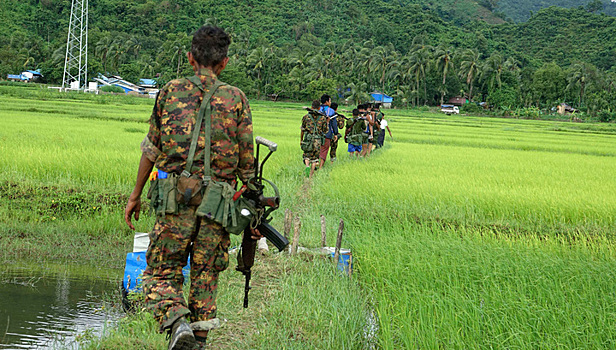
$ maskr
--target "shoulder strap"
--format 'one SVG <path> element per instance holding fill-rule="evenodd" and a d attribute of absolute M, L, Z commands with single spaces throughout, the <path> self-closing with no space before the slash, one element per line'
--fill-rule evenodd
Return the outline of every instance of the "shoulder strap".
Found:
<path fill-rule="evenodd" d="M 317 124 L 318 120 L 312 116 L 312 114 L 308 113 L 310 114 L 308 114 L 313 123 L 313 130 L 312 134 L 316 134 L 317 132 Z"/>
<path fill-rule="evenodd" d="M 182 174 L 183 176 L 190 177 L 200 130 L 204 118 L 207 118 L 206 123 L 205 136 L 206 140 L 205 145 L 205 162 L 204 167 L 205 175 L 209 177 L 210 169 L 211 134 L 211 99 L 216 90 L 221 86 L 226 84 L 217 80 L 210 89 L 207 94 L 204 93 L 201 103 L 198 115 L 191 137 L 191 144 L 186 166 Z M 202 92 L 205 92 L 203 85 L 199 77 L 195 75 L 188 78 L 188 80 L 195 84 Z"/>

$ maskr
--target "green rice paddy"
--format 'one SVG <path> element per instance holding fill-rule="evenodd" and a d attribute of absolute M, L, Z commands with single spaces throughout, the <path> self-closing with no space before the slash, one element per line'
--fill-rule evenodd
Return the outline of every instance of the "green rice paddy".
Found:
<path fill-rule="evenodd" d="M 384 149 L 376 150 L 369 159 L 349 160 L 344 142 L 339 145 L 337 162 L 329 163 L 310 181 L 303 177 L 299 135 L 302 104 L 254 102 L 252 106 L 255 134 L 277 142 L 280 148 L 267 164 L 264 175 L 281 188 L 283 210 L 276 211 L 274 225 L 282 230 L 282 211 L 287 208 L 300 215 L 302 222 L 301 246 L 318 247 L 320 240 L 320 214 L 327 216 L 329 245 L 333 245 L 339 218 L 345 220 L 344 246 L 353 250 L 354 274 L 350 279 L 336 274 L 323 260 L 306 257 L 273 260 L 275 265 L 284 266 L 284 273 L 272 279 L 272 299 L 250 318 L 267 325 L 256 334 L 246 331 L 238 342 L 227 344 L 223 327 L 212 341 L 221 348 L 277 348 L 411 349 L 453 348 L 579 349 L 616 347 L 616 223 L 614 217 L 616 210 L 616 125 L 451 116 L 416 110 L 385 111 L 395 142 L 387 136 Z M 88 261 L 122 269 L 124 254 L 130 249 L 132 235 L 123 222 L 123 202 L 132 189 L 140 155 L 139 144 L 147 132 L 152 100 L 112 96 L 67 96 L 42 90 L 0 86 L 0 119 L 5 126 L 0 131 L 0 243 L 3 261 L 23 259 L 37 253 L 44 259 L 67 259 L 85 249 L 60 243 L 61 249 L 53 248 L 51 237 L 99 243 L 106 254 Z M 239 302 L 241 283 L 229 279 L 230 290 L 221 289 L 221 312 L 229 316 L 230 322 L 247 322 L 224 305 Z M 154 219 L 146 214 L 136 227 L 140 231 L 149 231 Z M 52 201 L 62 201 L 64 210 L 55 210 Z M 41 247 L 31 247 L 35 239 L 45 242 Z M 95 195 L 103 193 L 109 200 L 103 201 Z M 71 247 L 76 253 L 61 252 Z M 85 193 L 82 199 L 74 191 Z"/>

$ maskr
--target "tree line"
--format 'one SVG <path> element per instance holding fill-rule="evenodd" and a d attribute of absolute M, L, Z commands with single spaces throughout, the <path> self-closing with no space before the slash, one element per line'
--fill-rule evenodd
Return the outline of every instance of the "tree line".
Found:
<path fill-rule="evenodd" d="M 400 107 L 439 105 L 454 96 L 464 96 L 475 102 L 483 102 L 505 111 L 523 108 L 548 109 L 558 103 L 566 102 L 591 114 L 612 113 L 615 100 L 612 96 L 616 70 L 616 43 L 606 39 L 616 32 L 616 19 L 581 9 L 549 8 L 538 12 L 527 23 L 494 25 L 476 21 L 468 21 L 454 25 L 413 1 L 387 2 L 282 1 L 245 2 L 242 8 L 233 0 L 218 1 L 218 7 L 206 6 L 207 1 L 155 1 L 121 2 L 114 0 L 89 0 L 92 6 L 89 39 L 89 77 L 98 73 L 119 75 L 134 82 L 141 78 L 155 78 L 162 84 L 174 78 L 192 73 L 185 57 L 190 47 L 190 31 L 204 22 L 222 27 L 230 32 L 233 40 L 230 50 L 231 63 L 220 78 L 240 87 L 252 98 L 278 98 L 307 101 L 327 93 L 339 102 L 355 104 L 369 100 L 369 92 L 380 91 L 394 97 L 394 104 Z M 65 28 L 67 24 L 70 1 L 30 0 L 9 8 L 0 3 L 0 33 L 0 74 L 13 73 L 23 69 L 40 69 L 51 84 L 61 81 L 65 48 Z M 22 11 L 21 20 L 10 21 L 6 18 L 9 11 Z M 237 8 L 236 15 L 219 16 Z M 39 9 L 27 15 L 31 8 Z"/>

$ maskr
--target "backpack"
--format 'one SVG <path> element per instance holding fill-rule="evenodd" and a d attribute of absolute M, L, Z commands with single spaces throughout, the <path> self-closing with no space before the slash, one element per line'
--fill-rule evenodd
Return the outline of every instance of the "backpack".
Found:
<path fill-rule="evenodd" d="M 315 139 L 320 138 L 318 139 L 323 138 L 317 132 L 317 121 L 319 121 L 313 118 L 312 114 L 308 114 L 313 122 L 314 128 L 313 127 L 313 132 L 311 133 L 304 134 L 304 138 L 301 143 L 301 148 L 303 152 L 309 153 L 315 151 Z"/>

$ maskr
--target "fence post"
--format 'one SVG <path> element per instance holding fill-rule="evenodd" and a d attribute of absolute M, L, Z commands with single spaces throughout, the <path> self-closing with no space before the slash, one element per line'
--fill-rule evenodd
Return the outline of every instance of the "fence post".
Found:
<path fill-rule="evenodd" d="M 321 215 L 321 231 L 322 235 L 321 240 L 321 247 L 324 248 L 326 247 L 326 220 L 324 215 Z"/>
<path fill-rule="evenodd" d="M 341 218 L 340 220 L 337 239 L 335 249 L 334 260 L 336 264 L 338 264 L 340 252 L 342 237 L 344 229 L 344 222 Z"/>
<path fill-rule="evenodd" d="M 297 254 L 297 250 L 300 232 L 301 226 L 301 221 L 300 219 L 299 214 L 295 217 L 294 231 L 294 235 L 291 250 L 291 254 L 293 255 Z"/>
<path fill-rule="evenodd" d="M 283 234 L 285 238 L 289 239 L 290 235 L 291 228 L 292 222 L 292 217 L 293 215 L 291 211 L 287 208 L 286 210 L 285 208 L 284 225 L 284 230 Z"/>

